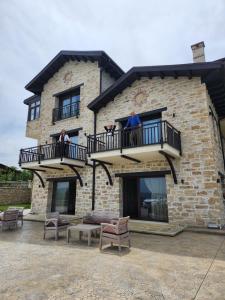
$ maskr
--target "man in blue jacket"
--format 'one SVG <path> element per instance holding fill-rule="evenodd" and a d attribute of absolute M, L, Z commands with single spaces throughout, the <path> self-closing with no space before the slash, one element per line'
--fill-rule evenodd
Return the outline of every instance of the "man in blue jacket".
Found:
<path fill-rule="evenodd" d="M 126 126 L 125 125 L 124 129 L 128 129 L 128 127 L 131 131 L 130 132 L 130 142 L 131 146 L 133 146 L 141 144 L 141 122 L 140 118 L 135 112 L 131 112 L 130 117 L 129 115 L 128 120 Z M 127 137 L 127 133 L 125 133 L 126 135 Z"/>

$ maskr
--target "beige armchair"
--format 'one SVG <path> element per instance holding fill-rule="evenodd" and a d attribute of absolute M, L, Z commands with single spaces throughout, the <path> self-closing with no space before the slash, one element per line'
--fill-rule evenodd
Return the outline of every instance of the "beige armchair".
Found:
<path fill-rule="evenodd" d="M 67 228 L 69 224 L 69 222 L 61 218 L 59 212 L 54 212 L 46 214 L 46 216 L 44 226 L 44 234 L 43 239 L 45 239 L 47 231 L 52 232 L 54 232 L 55 236 L 55 240 L 58 240 L 59 232 L 61 231 L 65 231 Z"/>
<path fill-rule="evenodd" d="M 10 228 L 12 227 L 17 228 L 17 224 L 19 212 L 18 210 L 8 210 L 4 212 L 1 214 L 0 223 L 2 232 L 3 231 L 5 227 Z"/>
<path fill-rule="evenodd" d="M 120 218 L 116 221 L 112 220 L 111 223 L 101 223 L 100 243 L 99 248 L 100 246 L 100 250 L 102 250 L 103 241 L 110 242 L 111 247 L 114 243 L 118 245 L 119 252 L 121 252 L 121 246 L 124 242 L 128 242 L 129 249 L 131 245 L 130 240 L 130 236 L 128 226 L 128 222 L 130 217 L 128 216 L 129 217 Z"/>
<path fill-rule="evenodd" d="M 15 207 L 9 206 L 7 210 L 18 210 L 18 220 L 22 221 L 21 222 L 21 226 L 23 226 L 23 215 L 24 207 Z"/>

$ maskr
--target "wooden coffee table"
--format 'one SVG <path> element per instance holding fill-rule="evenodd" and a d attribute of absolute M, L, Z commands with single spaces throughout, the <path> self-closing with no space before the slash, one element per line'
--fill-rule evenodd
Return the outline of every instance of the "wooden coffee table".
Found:
<path fill-rule="evenodd" d="M 80 241 L 82 237 L 82 233 L 86 232 L 88 235 L 88 246 L 92 245 L 91 244 L 91 234 L 93 233 L 97 233 L 97 231 L 99 231 L 101 227 L 100 225 L 83 224 L 79 224 L 77 225 L 69 226 L 67 229 L 67 243 L 69 243 L 69 240 L 71 236 L 71 231 L 78 231 L 79 233 L 79 239 Z"/>

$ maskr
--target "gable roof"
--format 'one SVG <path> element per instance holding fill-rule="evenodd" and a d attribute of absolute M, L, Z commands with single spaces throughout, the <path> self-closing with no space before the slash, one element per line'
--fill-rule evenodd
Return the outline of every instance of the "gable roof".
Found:
<path fill-rule="evenodd" d="M 117 80 L 125 72 L 103 51 L 66 51 L 62 50 L 42 69 L 42 71 L 35 76 L 25 87 L 28 90 L 36 94 L 40 94 L 43 88 L 43 86 L 54 74 L 56 72 L 64 65 L 64 63 L 70 60 L 87 61 L 89 60 L 93 62 L 98 60 L 99 66 L 104 68 L 106 72 L 111 73 L 109 74 Z"/>
<path fill-rule="evenodd" d="M 180 76 L 186 76 L 190 79 L 193 77 L 201 77 L 202 82 L 206 83 L 209 93 L 215 105 L 218 115 L 225 115 L 225 101 L 223 100 L 224 104 L 221 104 L 221 97 L 225 96 L 225 77 L 224 73 L 225 65 L 221 60 L 214 62 L 196 63 L 173 65 L 152 66 L 134 67 L 122 76 L 111 86 L 101 94 L 97 97 L 90 103 L 89 102 L 88 108 L 94 111 L 98 111 L 102 107 L 114 99 L 114 97 L 120 93 L 126 88 L 132 84 L 136 80 L 138 80 L 142 77 L 147 77 L 151 79 L 156 76 L 163 78 L 168 76 L 176 78 Z M 220 86 L 220 94 L 216 93 L 215 95 L 215 86 Z"/>

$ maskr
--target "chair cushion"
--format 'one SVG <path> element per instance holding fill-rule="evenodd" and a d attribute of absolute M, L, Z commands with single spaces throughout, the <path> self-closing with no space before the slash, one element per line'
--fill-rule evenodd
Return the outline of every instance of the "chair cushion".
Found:
<path fill-rule="evenodd" d="M 104 226 L 103 232 L 106 233 L 116 234 L 116 232 L 114 228 L 110 226 Z"/>
<path fill-rule="evenodd" d="M 69 225 L 69 222 L 68 221 L 59 219 L 58 223 L 58 227 Z M 46 227 L 55 227 L 54 223 L 53 222 L 49 222 Z"/>
<path fill-rule="evenodd" d="M 111 214 L 102 212 L 93 212 L 95 213 L 87 214 L 83 219 L 83 223 L 87 224 L 91 224 L 100 225 L 102 223 L 111 223 L 112 220 L 118 220 L 118 218 L 117 218 Z"/>

